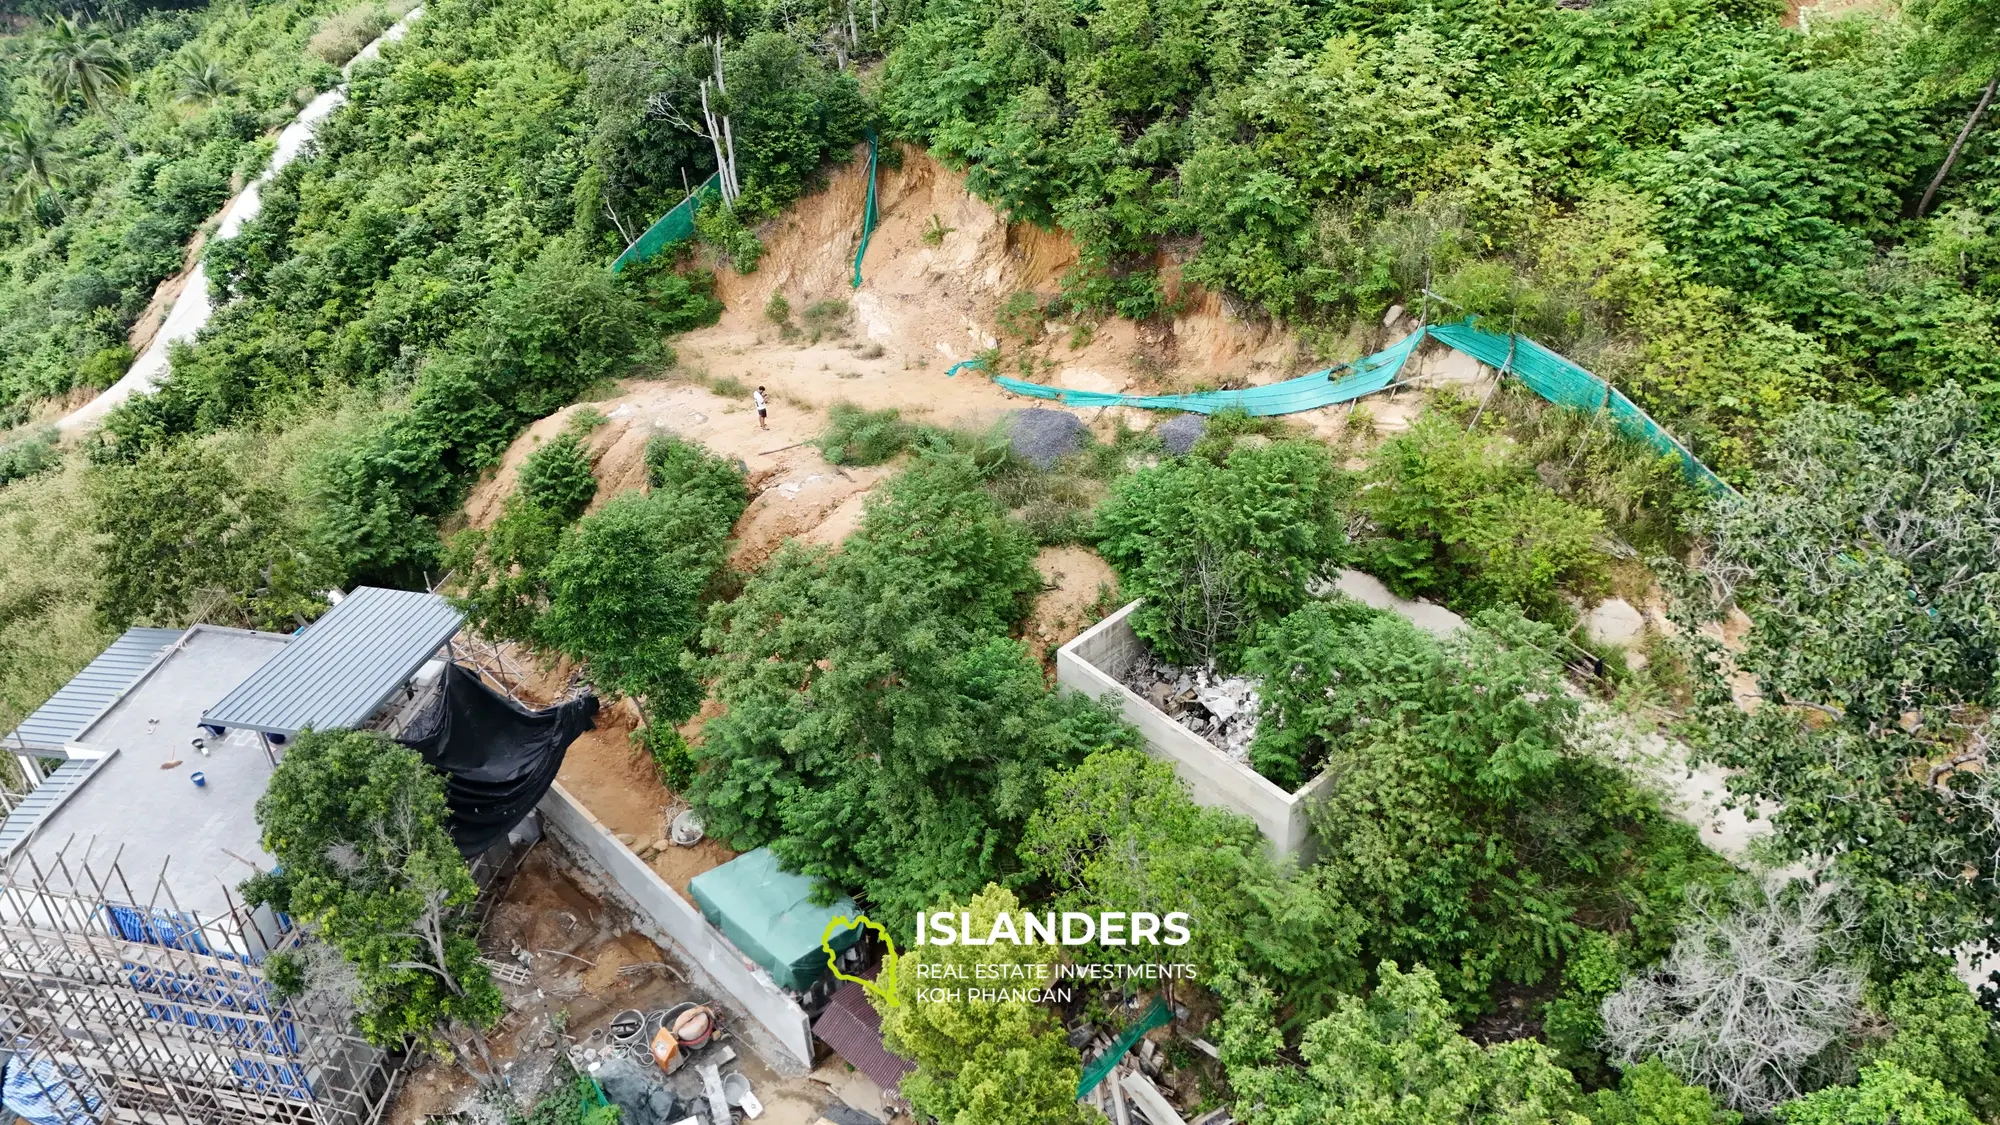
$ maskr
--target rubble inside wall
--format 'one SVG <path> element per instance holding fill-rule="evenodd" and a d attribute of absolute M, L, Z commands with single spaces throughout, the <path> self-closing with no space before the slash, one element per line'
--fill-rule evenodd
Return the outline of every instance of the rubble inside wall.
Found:
<path fill-rule="evenodd" d="M 1125 671 L 1123 681 L 1127 687 L 1232 760 L 1249 765 L 1249 747 L 1256 733 L 1260 702 L 1257 679 L 1243 676 L 1223 676 L 1208 668 L 1187 668 L 1171 664 L 1148 652 L 1137 657 Z"/>

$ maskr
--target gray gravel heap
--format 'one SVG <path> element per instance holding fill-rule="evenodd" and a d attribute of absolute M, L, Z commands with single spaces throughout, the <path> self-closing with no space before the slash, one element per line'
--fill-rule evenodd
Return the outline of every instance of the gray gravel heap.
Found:
<path fill-rule="evenodd" d="M 1081 450 L 1090 440 L 1089 430 L 1081 420 L 1066 411 L 1040 408 L 1029 408 L 1015 412 L 1010 427 L 1010 444 L 1014 452 L 1042 470 L 1049 470 L 1062 456 Z"/>
<path fill-rule="evenodd" d="M 1154 432 L 1169 453 L 1176 456 L 1185 456 L 1205 434 L 1207 419 L 1204 415 L 1190 413 L 1179 415 L 1158 426 Z"/>

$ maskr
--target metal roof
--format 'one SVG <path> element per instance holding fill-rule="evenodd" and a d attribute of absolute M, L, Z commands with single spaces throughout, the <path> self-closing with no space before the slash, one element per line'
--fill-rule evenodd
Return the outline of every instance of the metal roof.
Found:
<path fill-rule="evenodd" d="M 460 627 L 463 615 L 439 595 L 362 586 L 303 631 L 275 657 L 202 715 L 202 725 L 289 735 L 305 729 L 346 729 L 364 724 Z"/>
<path fill-rule="evenodd" d="M 66 761 L 45 778 L 14 807 L 0 824 L 0 860 L 10 856 L 18 845 L 93 774 L 118 753 L 114 749 L 108 757 L 90 759 L 79 758 Z"/>
<path fill-rule="evenodd" d="M 901 1079 L 916 1068 L 915 1063 L 890 1053 L 883 1044 L 880 1015 L 866 998 L 862 986 L 849 980 L 834 992 L 828 1004 L 812 1025 L 813 1033 L 885 1092 L 894 1093 L 899 1089 Z"/>
<path fill-rule="evenodd" d="M 8 750 L 19 750 L 24 743 L 29 749 L 47 754 L 58 754 L 144 675 L 161 654 L 183 636 L 183 630 L 132 628 L 122 635 L 43 705 L 27 717 L 16 730 L 1 741 Z"/>

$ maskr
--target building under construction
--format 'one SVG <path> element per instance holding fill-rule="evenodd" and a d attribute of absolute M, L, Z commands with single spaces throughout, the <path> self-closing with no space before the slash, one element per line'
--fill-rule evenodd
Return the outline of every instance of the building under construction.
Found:
<path fill-rule="evenodd" d="M 0 1105 L 34 1125 L 245 1125 L 265 1122 L 373 1125 L 390 1101 L 394 1061 L 352 1033 L 350 1015 L 339 1000 L 280 1000 L 266 981 L 267 958 L 308 939 L 269 909 L 247 906 L 232 888 L 274 861 L 263 849 L 254 811 L 288 739 L 299 731 L 376 725 L 417 705 L 438 680 L 460 617 L 441 599 L 423 593 L 361 589 L 297 636 L 200 626 L 181 632 L 132 630 L 3 741 L 28 784 L 17 778 L 0 835 Z"/>
<path fill-rule="evenodd" d="M 383 1053 L 348 1032 L 348 1015 L 275 999 L 261 968 L 268 953 L 300 941 L 300 935 L 234 901 L 218 914 L 184 908 L 174 890 L 170 858 L 144 861 L 152 870 L 134 884 L 127 870 L 137 857 L 94 861 L 59 850 L 44 857 L 27 852 L 0 887 L 0 1005 L 11 1050 L 6 1079 L 7 1107 L 39 1125 L 134 1122 L 180 1125 L 245 1125 L 268 1122 L 361 1125 L 379 1120 L 390 1095 L 390 1069 Z"/>

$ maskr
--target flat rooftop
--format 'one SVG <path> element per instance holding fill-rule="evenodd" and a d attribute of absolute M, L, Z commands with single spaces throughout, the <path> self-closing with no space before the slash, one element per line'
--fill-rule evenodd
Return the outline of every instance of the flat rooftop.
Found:
<path fill-rule="evenodd" d="M 198 625 L 74 740 L 91 751 L 108 755 L 80 785 L 43 818 L 14 864 L 25 871 L 28 855 L 47 870 L 59 852 L 71 860 L 87 855 L 93 869 L 106 872 L 115 856 L 137 895 L 148 896 L 162 865 L 177 903 L 136 902 L 129 905 L 177 906 L 211 920 L 226 913 L 237 884 L 253 873 L 252 863 L 268 869 L 275 861 L 262 850 L 253 807 L 264 792 L 273 768 L 258 733 L 237 730 L 221 740 L 207 739 L 208 757 L 193 748 L 201 714 L 278 655 L 290 637 Z M 106 898 L 121 899 L 124 888 L 106 888 Z M 190 778 L 199 770 L 207 784 L 197 787 Z M 178 767 L 161 768 L 177 758 Z"/>

